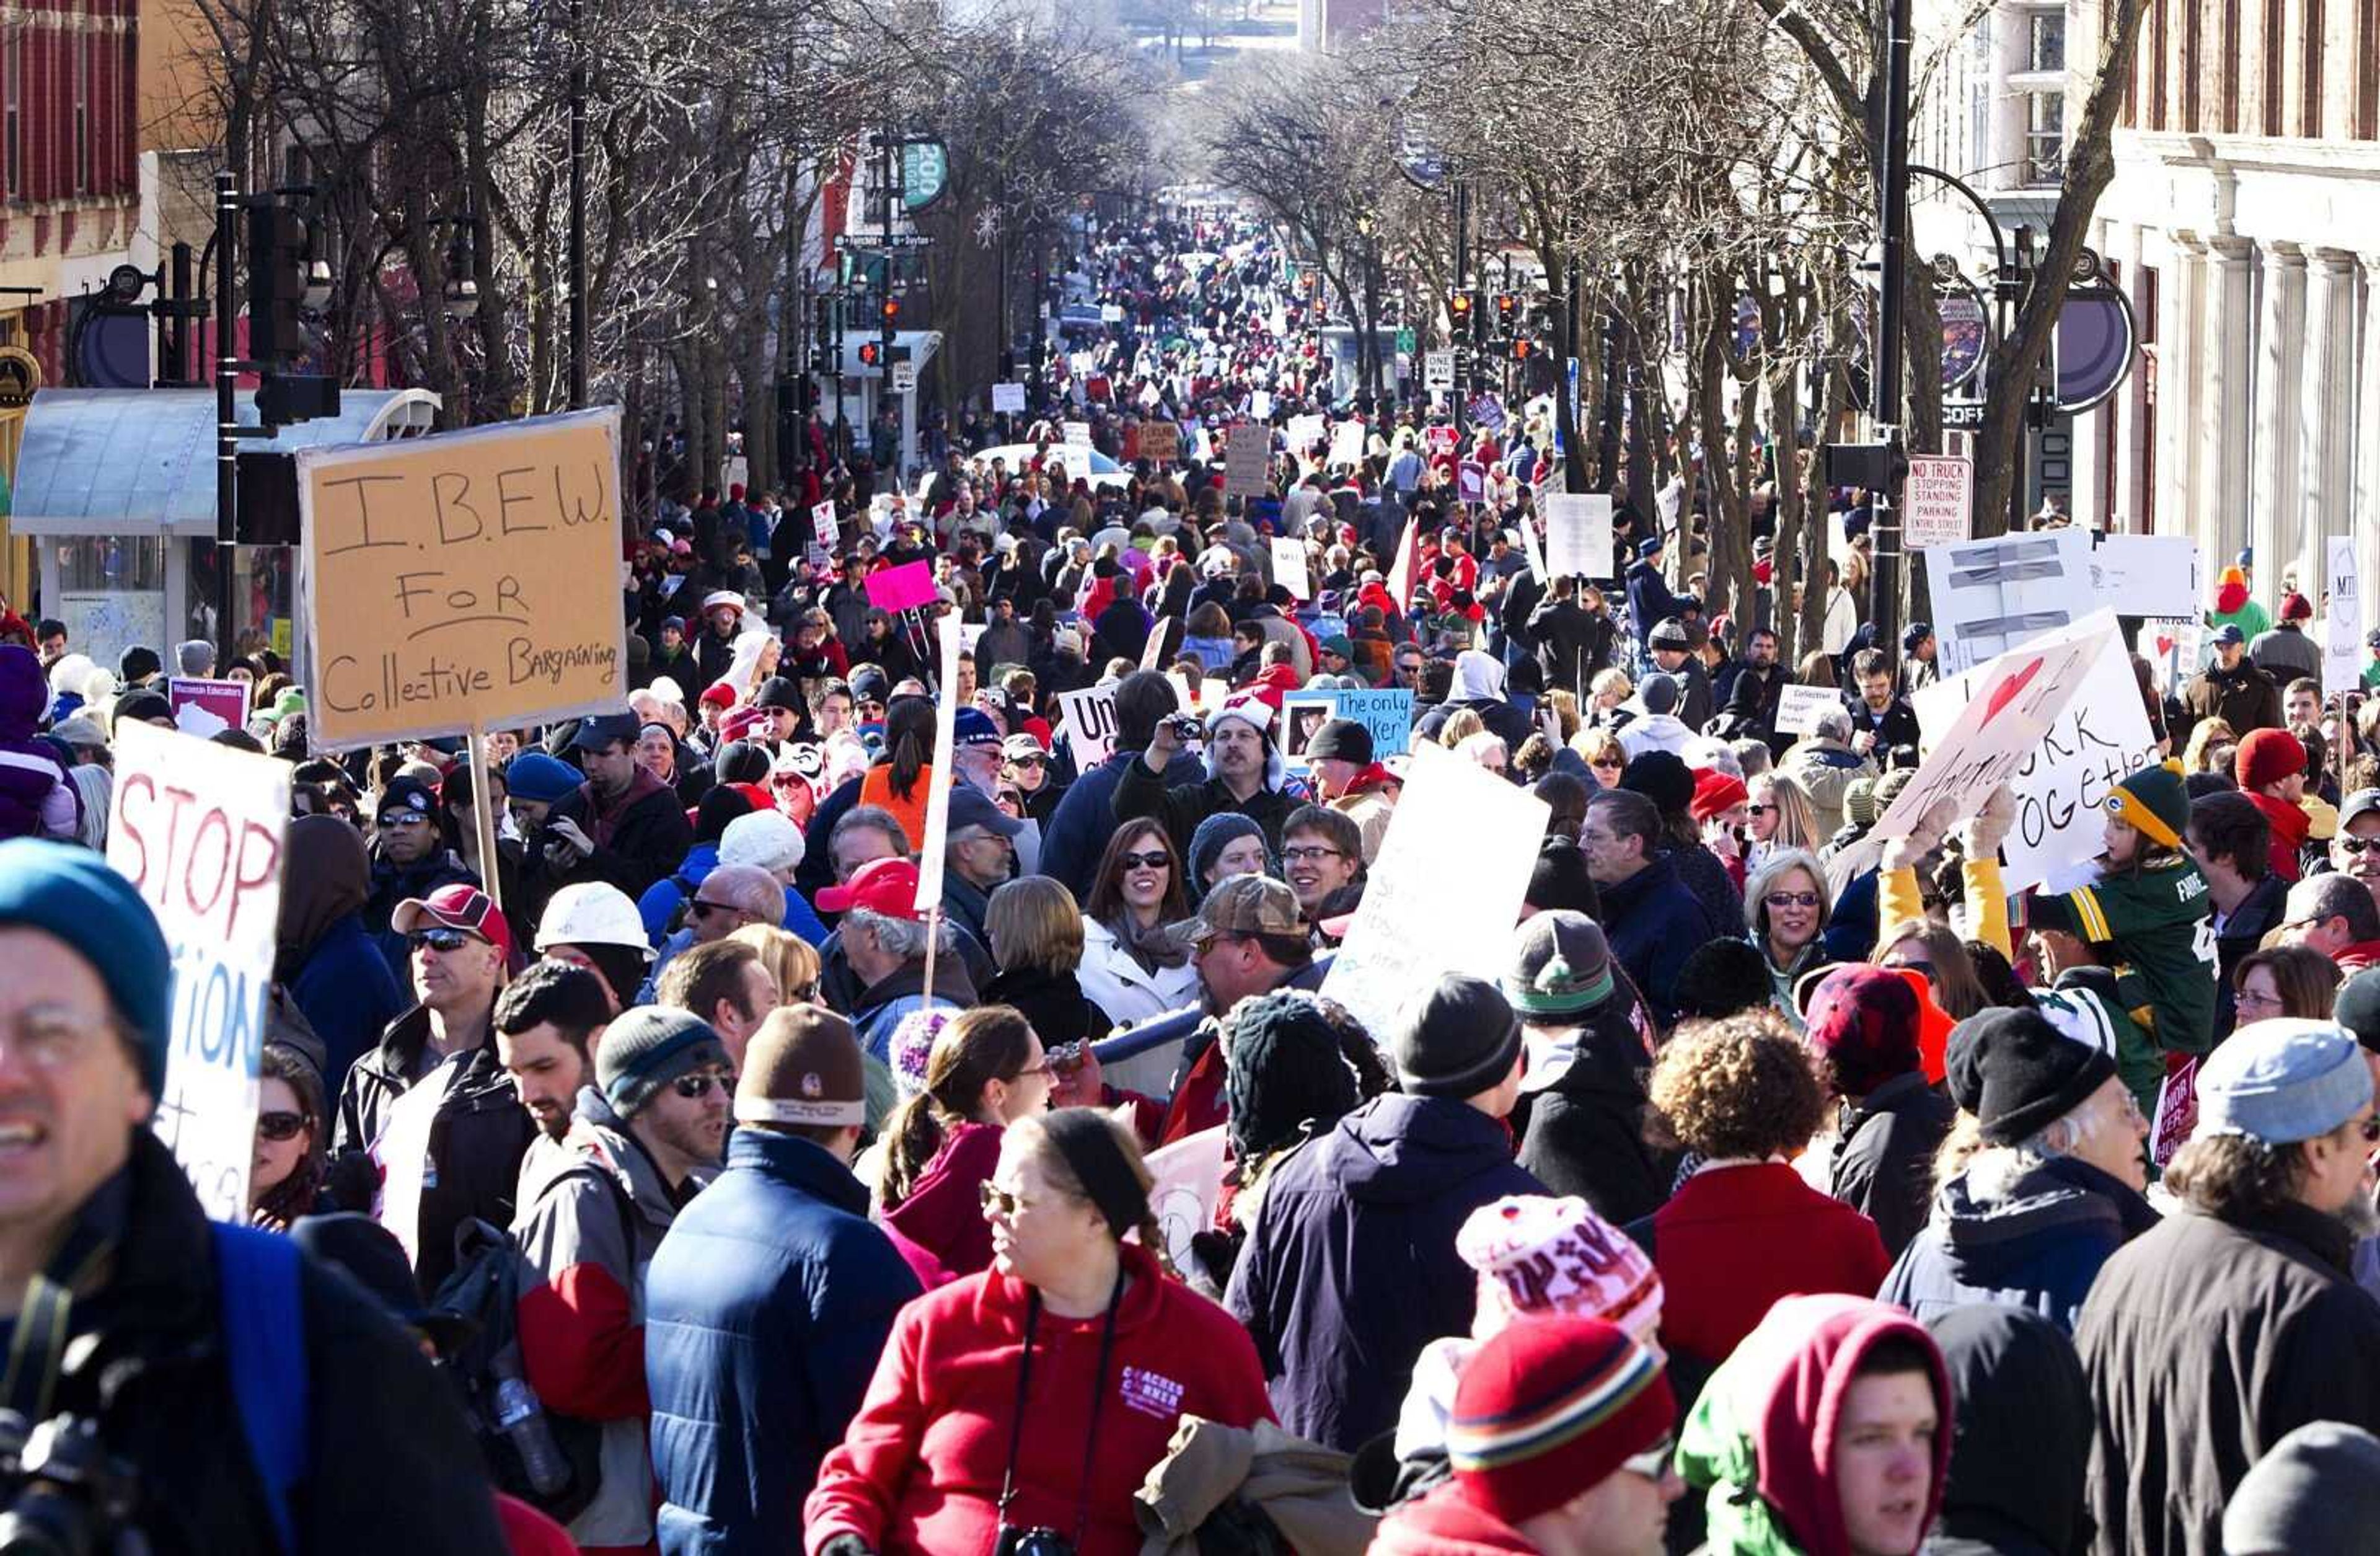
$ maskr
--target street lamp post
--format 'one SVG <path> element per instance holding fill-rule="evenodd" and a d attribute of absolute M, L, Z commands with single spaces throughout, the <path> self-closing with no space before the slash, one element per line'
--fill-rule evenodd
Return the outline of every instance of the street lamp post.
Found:
<path fill-rule="evenodd" d="M 1896 442 L 1902 407 L 1903 351 L 1902 332 L 1910 161 L 1907 148 L 1911 65 L 1912 0 L 1884 0 L 1884 62 L 1887 74 L 1881 120 L 1876 128 L 1876 162 L 1879 173 L 1880 291 L 1871 402 L 1881 440 L 1888 445 Z M 1873 542 L 1870 615 L 1878 643 L 1898 642 L 1900 576 L 1900 525 L 1893 480 L 1874 494 L 1870 532 Z"/>
<path fill-rule="evenodd" d="M 568 401 L 571 409 L 584 408 L 588 398 L 589 332 L 586 295 L 589 282 L 586 237 L 586 152 L 588 80 L 582 25 L 583 0 L 569 0 L 570 53 L 568 132 L 569 233 L 568 237 L 569 298 L 568 302 L 569 361 Z"/>

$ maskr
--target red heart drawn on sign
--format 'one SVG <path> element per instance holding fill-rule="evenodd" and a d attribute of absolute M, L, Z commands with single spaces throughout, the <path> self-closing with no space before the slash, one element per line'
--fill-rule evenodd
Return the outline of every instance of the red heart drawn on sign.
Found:
<path fill-rule="evenodd" d="M 2171 655 L 2176 644 L 2176 639 L 2161 635 L 2155 640 L 2160 659 Z"/>
<path fill-rule="evenodd" d="M 2044 661 L 2037 657 L 2006 677 L 1989 695 L 1983 723 L 1985 727 L 2010 703 L 2037 675 Z"/>

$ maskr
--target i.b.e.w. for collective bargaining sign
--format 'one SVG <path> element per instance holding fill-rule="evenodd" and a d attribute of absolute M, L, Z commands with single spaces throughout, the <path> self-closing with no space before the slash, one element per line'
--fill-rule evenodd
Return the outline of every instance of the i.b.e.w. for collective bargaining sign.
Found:
<path fill-rule="evenodd" d="M 245 1222 L 260 1082 L 261 1058 L 273 961 L 292 771 L 287 763 L 142 723 L 127 722 L 118 730 L 106 857 L 110 865 L 132 881 L 156 915 L 173 958 L 172 1023 L 164 1095 L 158 1101 L 154 1126 L 190 1178 L 209 1216 Z"/>
<path fill-rule="evenodd" d="M 344 748 L 478 726 L 518 726 L 620 709 L 625 698 L 617 407 L 605 407 L 397 443 L 302 450 L 296 459 L 302 529 L 301 594 L 318 667 L 310 699 L 310 736 L 316 748 Z"/>

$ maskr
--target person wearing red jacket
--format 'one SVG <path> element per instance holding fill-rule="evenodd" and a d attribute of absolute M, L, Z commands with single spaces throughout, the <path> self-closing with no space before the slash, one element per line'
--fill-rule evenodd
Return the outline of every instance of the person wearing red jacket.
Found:
<path fill-rule="evenodd" d="M 640 1005 L 605 1027 L 596 1060 L 597 1086 L 581 1090 L 570 1129 L 557 1145 L 541 1141 L 524 1164 L 515 1237 L 539 1280 L 518 1297 L 517 1320 L 527 1380 L 549 1413 L 603 1423 L 600 1450 L 601 1479 L 591 1501 L 570 1521 L 569 1535 L 590 1556 L 655 1550 L 641 1288 L 644 1271 L 686 1197 L 722 1159 L 733 1082 L 731 1056 L 711 1027 L 684 1011 Z"/>
<path fill-rule="evenodd" d="M 807 1556 L 930 1556 L 994 1550 L 1001 1530 L 1054 1529 L 1082 1556 L 1132 1556 L 1142 1548 L 1132 1498 L 1186 1415 L 1242 1428 L 1271 1416 L 1254 1343 L 1229 1315 L 1171 1278 L 1149 1249 L 1162 1246 L 1147 1197 L 1151 1180 L 1130 1130 L 1098 1110 L 1068 1108 L 1016 1122 L 1004 1133 L 999 1164 L 983 1195 L 995 1246 L 994 1267 L 916 1299 L 899 1313 L 866 1398 L 841 1444 L 829 1453 L 803 1510 Z"/>
<path fill-rule="evenodd" d="M 2252 730 L 2240 740 L 2235 754 L 2235 770 L 2240 792 L 2264 814 L 2270 827 L 2269 870 L 2280 880 L 2295 883 L 2302 875 L 2300 850 L 2311 828 L 2311 817 L 2298 803 L 2305 792 L 2307 761 L 2304 745 L 2295 734 L 2281 727 Z"/>

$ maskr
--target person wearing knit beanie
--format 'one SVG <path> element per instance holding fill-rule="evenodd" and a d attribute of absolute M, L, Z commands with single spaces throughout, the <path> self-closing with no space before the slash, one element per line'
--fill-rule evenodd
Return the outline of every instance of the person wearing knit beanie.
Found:
<path fill-rule="evenodd" d="M 1540 847 L 1524 899 L 1524 914 L 1562 909 L 1594 918 L 1599 910 L 1599 900 L 1583 852 L 1572 839 L 1558 836 L 1547 838 Z"/>
<path fill-rule="evenodd" d="M 1745 939 L 1723 939 L 1706 942 L 1688 956 L 1677 979 L 1680 1019 L 1718 1019 L 1771 1004 L 1775 994 L 1775 983 L 1761 949 Z"/>
<path fill-rule="evenodd" d="M 1497 986 L 1467 974 L 1449 973 L 1408 1001 L 1399 1014 L 1390 1049 L 1402 1089 L 1410 1095 L 1464 1100 L 1490 1093 L 1517 1076 L 1524 1048 L 1521 1023 Z"/>
<path fill-rule="evenodd" d="M 2380 1525 L 2380 1440 L 2358 1426 L 2320 1419 L 2301 1425 L 2282 1437 L 2246 1474 L 2223 1510 L 2222 1534 L 2225 1556 L 2350 1556 L 2366 1550 L 2374 1526 Z"/>
<path fill-rule="evenodd" d="M 1643 795 L 1653 801 L 1666 819 L 1688 814 L 1695 796 L 1695 778 L 1682 759 L 1668 751 L 1647 750 L 1632 758 L 1623 771 L 1620 788 Z"/>
<path fill-rule="evenodd" d="M 731 1074 L 734 1066 L 723 1042 L 710 1025 L 686 1011 L 649 1005 L 631 1008 L 606 1028 L 597 1054 L 597 1084 L 612 1109 L 625 1118 L 632 1117 L 663 1088 L 705 1069 Z"/>
<path fill-rule="evenodd" d="M 1589 917 L 1565 909 L 1539 913 L 1524 921 L 1515 931 L 1512 954 L 1502 973 L 1501 987 L 1511 1007 L 1527 1022 L 1547 1027 L 1576 1026 L 1612 996 L 1616 984 L 1609 945 L 1601 930 Z"/>
<path fill-rule="evenodd" d="M 1262 873 L 1278 879 L 1281 873 L 1259 823 L 1239 811 L 1218 811 L 1205 818 L 1193 832 L 1186 856 L 1185 896 L 1194 907 L 1214 884 L 1208 879 L 1220 862 L 1247 867 L 1253 859 L 1252 868 L 1235 868 L 1216 875 L 1216 881 L 1235 873 Z M 1247 859 L 1232 859 L 1232 845 L 1242 839 L 1255 839 L 1253 850 L 1244 847 L 1237 852 L 1251 857 Z"/>
<path fill-rule="evenodd" d="M 1697 823 L 1707 822 L 1738 807 L 1748 806 L 1750 797 L 1747 787 L 1742 779 L 1718 769 L 1705 768 L 1694 770 L 1694 786 L 1688 812 Z"/>
<path fill-rule="evenodd" d="M 2180 771 L 2173 765 L 2159 763 L 2130 774 L 2115 786 L 2107 804 L 2109 813 L 2168 850 L 2181 850 L 2189 818 L 2190 803 Z"/>
<path fill-rule="evenodd" d="M 1283 989 L 1242 999 L 1225 1017 L 1227 1136 L 1234 1160 L 1246 1165 L 1299 1139 L 1302 1127 L 1311 1122 L 1319 1133 L 1356 1106 L 1360 1097 L 1355 1073 L 1342 1053 L 1339 1034 L 1325 1016 L 1316 997 L 1302 991 Z"/>
<path fill-rule="evenodd" d="M 2251 731 L 2240 740 L 2235 756 L 2235 777 L 2243 792 L 2271 792 L 2295 779 L 2298 792 L 2302 792 L 2305 764 L 2304 746 L 2293 733 L 2283 728 L 2266 728 Z M 2297 793 L 2283 793 L 2277 796 L 2294 802 Z"/>
<path fill-rule="evenodd" d="M 0 931 L 33 930 L 53 938 L 81 961 L 97 979 L 126 1043 L 133 1070 L 152 1101 L 163 1100 L 172 1029 L 173 960 L 156 918 L 132 881 L 90 850 L 64 843 L 27 838 L 0 843 Z M 25 998 L 54 984 L 50 978 L 30 976 L 37 965 L 55 966 L 55 951 L 37 950 L 18 990 Z"/>
<path fill-rule="evenodd" d="M 1822 1078 L 1844 1102 L 1840 1145 L 1830 1168 L 1829 1194 L 1873 1219 L 1888 1256 L 1897 1257 L 1928 1221 L 1931 1204 L 1931 1161 L 1956 1116 L 1953 1104 L 1927 1083 L 1920 1051 L 1922 975 L 1864 965 L 1839 966 L 1820 980 L 1810 1005 L 1804 1041 L 1821 1061 Z"/>
<path fill-rule="evenodd" d="M 1958 1106 L 1976 1118 L 1985 1143 L 2010 1147 L 2032 1137 L 2093 1099 L 2118 1076 L 2111 1053 L 2074 1040 L 2038 1010 L 1993 1007 L 1960 1022 L 1951 1034 L 1948 1049 L 1947 1085 Z"/>

